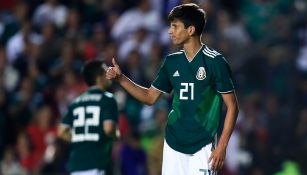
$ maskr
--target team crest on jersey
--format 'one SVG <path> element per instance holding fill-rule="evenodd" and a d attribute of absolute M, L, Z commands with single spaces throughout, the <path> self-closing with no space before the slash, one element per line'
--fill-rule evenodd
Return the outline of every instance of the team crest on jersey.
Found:
<path fill-rule="evenodd" d="M 196 79 L 199 80 L 204 80 L 206 77 L 206 72 L 204 67 L 199 67 L 199 68 L 196 75 Z"/>

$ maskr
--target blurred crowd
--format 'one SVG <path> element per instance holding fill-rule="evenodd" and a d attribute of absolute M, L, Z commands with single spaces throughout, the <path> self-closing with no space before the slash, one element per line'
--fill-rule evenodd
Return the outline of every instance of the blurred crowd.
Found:
<path fill-rule="evenodd" d="M 56 129 L 70 102 L 87 88 L 80 75 L 80 70 L 85 61 L 96 59 L 104 59 L 107 64 L 112 65 L 111 60 L 114 56 L 123 68 L 123 72 L 134 81 L 144 86 L 149 86 L 166 54 L 173 52 L 179 49 L 171 44 L 168 35 L 167 15 L 172 8 L 181 3 L 194 2 L 200 5 L 207 13 L 208 18 L 203 37 L 204 43 L 224 54 L 233 69 L 240 110 L 236 127 L 229 143 L 225 166 L 222 171 L 222 175 L 300 175 L 307 174 L 307 23 L 307 1 L 301 0 L 129 0 L 0 0 L 0 175 L 16 175 L 39 174 L 46 175 L 67 174 L 66 164 L 70 145 L 56 137 Z M 115 94 L 120 111 L 119 126 L 122 137 L 115 143 L 113 151 L 113 175 L 161 175 L 161 169 L 163 138 L 163 130 L 171 104 L 170 97 L 165 95 L 153 106 L 143 105 L 130 96 L 114 82 L 108 89 Z"/>

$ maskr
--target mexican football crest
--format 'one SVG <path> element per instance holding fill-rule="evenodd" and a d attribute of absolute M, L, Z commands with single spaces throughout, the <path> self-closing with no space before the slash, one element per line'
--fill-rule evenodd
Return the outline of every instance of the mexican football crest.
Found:
<path fill-rule="evenodd" d="M 199 67 L 199 68 L 196 75 L 196 79 L 199 80 L 204 80 L 206 77 L 206 72 L 204 67 Z"/>

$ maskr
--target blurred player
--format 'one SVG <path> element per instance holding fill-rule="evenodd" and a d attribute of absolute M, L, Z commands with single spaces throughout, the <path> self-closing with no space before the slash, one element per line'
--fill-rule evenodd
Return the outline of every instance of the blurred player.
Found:
<path fill-rule="evenodd" d="M 61 124 L 58 133 L 60 137 L 66 140 L 71 141 L 72 145 L 71 151 L 68 163 L 68 168 L 72 175 L 108 175 L 111 168 L 111 151 L 113 142 L 116 135 L 116 125 L 118 117 L 118 111 L 116 102 L 112 94 L 104 90 L 107 85 L 107 81 L 105 77 L 105 71 L 103 67 L 104 63 L 98 59 L 90 62 L 86 63 L 82 71 L 82 74 L 85 81 L 90 88 L 74 100 L 69 107 L 68 111 Z"/>
<path fill-rule="evenodd" d="M 156 102 L 159 97 L 162 93 L 171 93 L 173 90 L 173 98 L 172 109 L 169 114 L 165 132 L 165 139 L 163 151 L 163 156 L 162 175 L 210 175 L 214 174 L 222 168 L 225 158 L 227 145 L 235 124 L 238 112 L 237 102 L 230 68 L 223 55 L 207 46 L 201 42 L 201 37 L 206 21 L 206 13 L 195 4 L 184 4 L 174 8 L 170 13 L 168 18 L 170 23 L 169 33 L 173 43 L 184 48 L 180 51 L 167 56 L 150 88 L 141 87 L 122 74 L 121 69 L 113 58 L 113 67 L 109 67 L 106 75 L 107 79 L 115 80 L 131 94 L 140 101 L 150 105 Z M 224 101 L 227 110 L 224 124 L 221 121 L 221 109 Z M 217 144 L 215 142 L 216 135 L 221 123 L 223 129 L 219 140 Z"/>

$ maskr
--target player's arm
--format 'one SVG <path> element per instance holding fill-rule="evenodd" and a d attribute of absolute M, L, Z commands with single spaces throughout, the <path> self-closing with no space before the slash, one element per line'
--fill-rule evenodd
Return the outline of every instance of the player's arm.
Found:
<path fill-rule="evenodd" d="M 151 105 L 155 103 L 160 96 L 162 92 L 156 89 L 151 86 L 150 88 L 143 87 L 135 83 L 127 77 L 126 76 L 122 74 L 119 78 L 118 81 L 123 88 L 127 90 L 129 94 L 130 94 L 140 101 L 148 105 Z"/>
<path fill-rule="evenodd" d="M 58 126 L 57 133 L 58 137 L 68 142 L 72 141 L 71 140 L 71 136 L 70 127 L 69 127 L 65 125 L 61 124 Z"/>
<path fill-rule="evenodd" d="M 235 92 L 231 93 L 222 94 L 222 97 L 227 109 L 226 117 L 225 118 L 223 130 L 217 146 L 219 147 L 226 148 L 231 135 L 235 125 L 238 114 L 238 108 Z"/>
<path fill-rule="evenodd" d="M 156 89 L 151 86 L 150 88 L 143 87 L 135 83 L 123 74 L 122 73 L 119 66 L 115 61 L 113 57 L 112 61 L 113 63 L 113 67 L 109 67 L 106 74 L 106 78 L 110 80 L 117 80 L 120 85 L 130 94 L 138 100 L 148 105 L 151 105 L 155 103 L 161 94 L 161 91 L 160 91 Z"/>
<path fill-rule="evenodd" d="M 102 128 L 106 136 L 115 140 L 116 139 L 120 138 L 119 129 L 117 126 L 119 114 L 117 103 L 115 99 L 116 98 L 109 98 L 103 101 L 106 102 L 100 107 L 103 108 L 104 108 L 104 112 L 101 114 L 102 122 Z"/>
<path fill-rule="evenodd" d="M 238 113 L 238 107 L 235 92 L 231 92 L 233 93 L 225 93 L 221 94 L 224 102 L 227 109 L 223 130 L 220 138 L 216 148 L 213 153 L 209 159 L 210 162 L 212 159 L 212 169 L 215 171 L 219 171 L 222 167 L 223 166 L 226 154 L 226 149 L 231 135 L 235 125 Z"/>
<path fill-rule="evenodd" d="M 110 120 L 105 120 L 103 123 L 103 129 L 105 134 L 109 137 L 114 138 L 114 139 L 119 138 L 119 137 L 116 125 L 114 121 Z"/>

